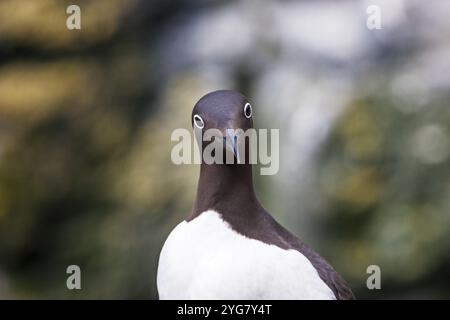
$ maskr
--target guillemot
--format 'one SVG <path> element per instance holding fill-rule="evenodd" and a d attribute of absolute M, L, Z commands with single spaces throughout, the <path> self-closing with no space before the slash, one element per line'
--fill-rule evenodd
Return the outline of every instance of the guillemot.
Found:
<path fill-rule="evenodd" d="M 195 202 L 191 214 L 170 233 L 162 249 L 159 259 L 157 278 L 159 299 L 354 299 L 353 293 L 341 276 L 318 254 L 282 226 L 262 207 L 254 192 L 252 173 L 252 164 L 248 162 L 249 151 L 242 160 L 232 164 L 202 163 Z M 193 127 L 202 130 L 217 129 L 227 136 L 230 129 L 240 129 L 245 130 L 253 128 L 253 109 L 248 99 L 236 91 L 228 90 L 218 90 L 203 96 L 194 107 L 191 119 Z M 235 137 L 231 136 L 232 148 L 227 148 L 224 144 L 225 153 L 232 151 L 235 157 L 239 159 Z M 245 149 L 249 146 L 245 141 Z"/>

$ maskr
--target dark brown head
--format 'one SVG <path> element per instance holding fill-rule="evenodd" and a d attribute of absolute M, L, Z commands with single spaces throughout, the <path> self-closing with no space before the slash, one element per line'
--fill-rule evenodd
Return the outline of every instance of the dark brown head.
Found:
<path fill-rule="evenodd" d="M 247 98 L 238 92 L 231 90 L 219 90 L 207 94 L 200 99 L 194 107 L 192 114 L 192 125 L 194 130 L 204 132 L 210 129 L 216 129 L 222 134 L 224 141 L 224 148 L 227 145 L 239 162 L 238 149 L 238 128 L 244 132 L 253 127 L 253 112 L 252 107 Z M 203 149 L 210 141 L 204 141 L 202 147 Z"/>
<path fill-rule="evenodd" d="M 241 129 L 246 130 L 253 127 L 252 114 L 252 108 L 247 98 L 238 92 L 231 90 L 219 90 L 207 94 L 200 99 L 196 104 L 192 112 L 192 125 L 195 126 L 197 122 L 203 120 L 205 130 L 213 128 L 218 129 L 225 132 L 226 129 Z M 201 120 L 194 116 L 198 115 Z"/>

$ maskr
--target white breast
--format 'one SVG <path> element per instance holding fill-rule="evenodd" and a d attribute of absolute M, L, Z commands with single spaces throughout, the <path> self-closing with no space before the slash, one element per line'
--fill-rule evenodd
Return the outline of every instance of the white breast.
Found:
<path fill-rule="evenodd" d="M 160 299 L 335 299 L 333 292 L 320 278 L 317 272 L 308 259 L 297 250 L 284 250 L 276 246 L 266 244 L 260 241 L 248 238 L 234 231 L 220 216 L 217 212 L 209 210 L 205 212 L 190 222 L 183 221 L 171 232 L 162 249 L 159 261 L 157 280 L 158 291 Z"/>

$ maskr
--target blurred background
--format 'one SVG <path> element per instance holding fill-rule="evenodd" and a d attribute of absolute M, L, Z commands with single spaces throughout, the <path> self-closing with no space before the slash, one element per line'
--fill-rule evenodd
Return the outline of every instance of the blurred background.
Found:
<path fill-rule="evenodd" d="M 195 101 L 211 90 L 233 88 L 245 94 L 253 104 L 257 128 L 280 128 L 280 172 L 273 176 L 256 176 L 256 189 L 262 203 L 285 226 L 318 251 L 347 279 L 358 298 L 450 298 L 450 19 L 450 2 L 435 0 L 312 1 L 122 0 L 63 1 L 59 0 L 1 0 L 0 13 L 0 298 L 60 298 L 64 299 L 121 298 L 157 299 L 156 272 L 159 251 L 170 230 L 191 212 L 199 168 L 195 165 L 174 166 L 170 159 L 170 134 L 174 128 L 190 128 L 190 114 Z M 82 269 L 82 290 L 66 290 L 66 268 L 73 263 Z M 66 7 L 72 3 L 81 7 L 81 30 L 66 29 Z M 373 263 L 381 268 L 381 290 L 366 289 L 366 268 Z M 380 6 L 382 30 L 369 30 L 366 26 L 368 5 Z"/>

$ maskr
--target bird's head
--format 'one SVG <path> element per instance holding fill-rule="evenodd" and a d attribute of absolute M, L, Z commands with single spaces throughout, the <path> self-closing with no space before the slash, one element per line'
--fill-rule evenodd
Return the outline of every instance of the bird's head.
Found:
<path fill-rule="evenodd" d="M 192 112 L 192 124 L 198 140 L 199 135 L 196 133 L 201 133 L 203 137 L 201 146 L 202 152 L 213 140 L 223 146 L 223 151 L 224 158 L 227 153 L 232 153 L 237 161 L 237 163 L 245 163 L 245 157 L 240 150 L 248 150 L 247 141 L 243 134 L 249 129 L 253 128 L 253 111 L 250 102 L 241 94 L 232 90 L 219 90 L 207 94 L 200 99 L 196 104 Z M 212 133 L 212 136 L 206 137 L 205 133 Z M 220 141 L 216 140 L 220 137 Z"/>

